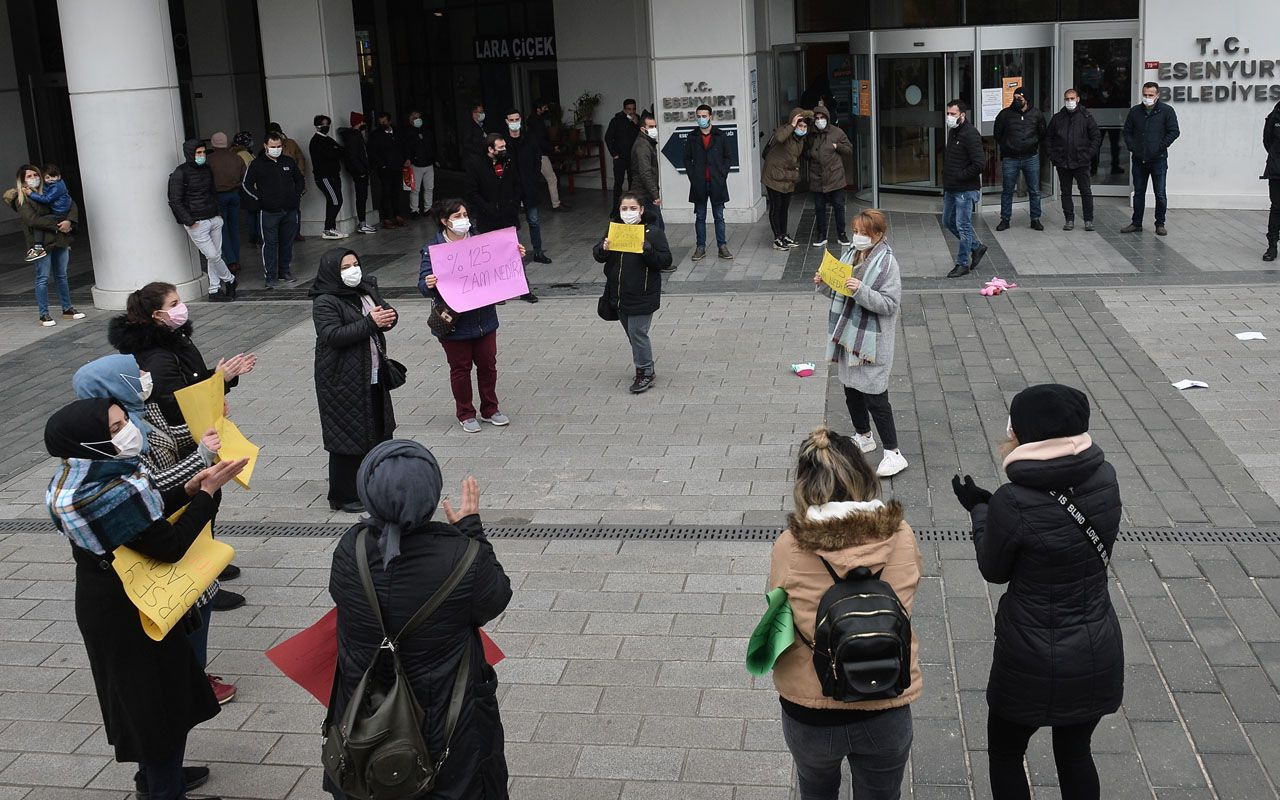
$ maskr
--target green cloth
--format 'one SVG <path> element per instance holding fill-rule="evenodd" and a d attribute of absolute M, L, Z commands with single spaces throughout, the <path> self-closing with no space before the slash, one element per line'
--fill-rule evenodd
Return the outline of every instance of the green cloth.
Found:
<path fill-rule="evenodd" d="M 795 642 L 795 631 L 793 613 L 785 588 L 777 587 L 766 594 L 768 606 L 763 616 L 753 632 L 748 643 L 745 661 L 748 670 L 752 675 L 762 676 L 771 671 L 778 657 Z"/>

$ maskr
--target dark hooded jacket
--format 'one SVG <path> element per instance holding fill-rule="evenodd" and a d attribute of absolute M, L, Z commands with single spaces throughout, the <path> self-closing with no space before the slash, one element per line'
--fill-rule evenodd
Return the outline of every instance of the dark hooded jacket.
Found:
<path fill-rule="evenodd" d="M 800 161 L 804 151 L 805 139 L 795 136 L 796 127 L 791 122 L 798 116 L 806 118 L 808 125 L 808 136 L 813 136 L 815 130 L 813 113 L 801 108 L 793 108 L 787 122 L 776 128 L 765 150 L 762 179 L 765 186 L 777 192 L 793 193 L 800 178 Z"/>
<path fill-rule="evenodd" d="M 443 752 L 445 720 L 450 693 L 464 650 L 470 650 L 470 679 L 450 749 L 435 789 L 422 800 L 506 800 L 508 775 L 503 749 L 504 736 L 496 695 L 498 683 L 495 671 L 486 663 L 478 630 L 505 610 L 512 596 L 510 581 L 485 537 L 479 515 L 470 515 L 454 525 L 433 520 L 401 535 L 399 556 L 385 566 L 375 530 L 365 537 L 370 570 L 385 624 L 391 631 L 399 630 L 445 581 L 463 555 L 470 537 L 481 541 L 476 559 L 457 587 L 424 625 L 400 643 L 400 660 L 425 714 L 423 733 L 431 753 Z M 355 551 L 360 524 L 343 535 L 334 554 L 329 589 L 337 609 L 338 662 L 331 713 L 339 719 L 384 637 L 364 594 Z"/>
<path fill-rule="evenodd" d="M 1265 170 L 1262 177 L 1271 180 L 1280 180 L 1280 102 L 1275 107 L 1265 120 L 1263 132 L 1263 147 L 1267 157 Z"/>
<path fill-rule="evenodd" d="M 174 396 L 175 391 L 212 377 L 214 370 L 206 365 L 202 355 L 191 339 L 193 328 L 191 320 L 175 330 L 154 322 L 138 323 L 129 321 L 124 314 L 111 319 L 108 326 L 108 342 L 120 352 L 135 357 L 141 369 L 152 374 L 153 388 L 149 401 L 158 404 L 166 420 L 173 424 L 185 424 L 184 418 Z M 225 383 L 228 391 L 239 383 L 237 377 Z M 192 432 L 197 438 L 204 432 Z"/>
<path fill-rule="evenodd" d="M 370 169 L 369 158 L 364 134 L 360 130 L 349 127 L 343 127 L 338 130 L 339 139 L 343 148 L 342 159 L 343 164 L 351 175 L 356 178 L 368 176 Z"/>
<path fill-rule="evenodd" d="M 1046 123 L 1043 113 L 1038 109 L 1030 105 L 1028 99 L 1028 106 L 1025 111 L 1010 105 L 999 112 L 994 123 L 993 134 L 999 146 L 1002 158 L 1025 158 L 1038 154 L 1046 132 Z"/>
<path fill-rule="evenodd" d="M 653 314 L 660 306 L 662 284 L 661 271 L 672 264 L 672 255 L 664 232 L 651 224 L 647 214 L 642 223 L 645 227 L 645 240 L 643 253 L 626 253 L 603 249 L 603 239 L 594 246 L 593 255 L 596 261 L 602 264 L 606 279 L 605 293 L 621 315 L 625 316 Z"/>
<path fill-rule="evenodd" d="M 461 341 L 481 338 L 497 330 L 499 321 L 495 305 L 489 305 L 456 314 L 454 332 L 443 339 L 447 341 Z M 440 294 L 433 288 L 426 286 L 426 278 L 434 273 L 429 250 L 430 246 L 446 243 L 445 233 L 439 231 L 432 241 L 422 247 L 421 252 L 419 288 L 423 296 L 436 300 L 442 300 Z"/>
<path fill-rule="evenodd" d="M 390 308 L 380 294 L 375 276 L 365 276 L 358 287 L 348 288 L 340 279 L 340 261 L 350 250 L 335 248 L 323 253 L 310 296 L 313 302 L 313 320 L 317 336 L 314 361 L 314 377 L 324 448 L 327 452 L 348 455 L 364 455 L 382 440 L 390 437 L 396 426 L 390 393 L 384 390 L 379 393 L 383 406 L 384 428 L 380 438 L 374 428 L 373 403 L 377 402 L 371 388 L 374 353 L 370 346 L 371 339 L 375 339 L 382 354 L 386 352 L 385 334 L 362 309 L 361 295 L 368 295 L 375 305 Z"/>
<path fill-rule="evenodd" d="M 1074 112 L 1063 108 L 1056 113 L 1047 125 L 1046 142 L 1050 162 L 1057 167 L 1073 170 L 1090 165 L 1099 151 L 1102 135 L 1095 119 L 1088 109 L 1079 104 Z"/>
<path fill-rule="evenodd" d="M 195 150 L 202 144 L 196 139 L 190 139 L 183 144 L 184 161 L 170 174 L 168 184 L 168 202 L 176 221 L 185 226 L 190 226 L 196 222 L 217 217 L 220 213 L 215 192 L 213 172 L 208 164 L 197 166 L 195 162 Z"/>
<path fill-rule="evenodd" d="M 1013 722 L 1033 727 L 1075 724 L 1093 720 L 1119 709 L 1123 694 L 1124 666 L 1122 634 L 1110 597 L 1108 571 L 1083 530 L 1047 490 L 1069 493 L 1109 549 L 1115 546 L 1121 517 L 1121 497 L 1114 469 L 1086 434 L 1021 445 L 1006 460 L 1005 470 L 1010 482 L 999 488 L 987 503 L 977 505 L 971 512 L 978 566 L 988 582 L 1009 584 L 996 613 L 994 654 L 986 695 L 991 712 Z"/>
<path fill-rule="evenodd" d="M 826 107 L 820 104 L 814 109 L 815 121 L 811 122 L 808 135 L 809 189 L 814 192 L 829 192 L 842 190 L 848 182 L 845 170 L 845 159 L 852 157 L 852 146 L 845 131 L 836 125 Z M 828 122 L 825 130 L 818 130 L 815 117 L 820 114 L 826 116 Z"/>

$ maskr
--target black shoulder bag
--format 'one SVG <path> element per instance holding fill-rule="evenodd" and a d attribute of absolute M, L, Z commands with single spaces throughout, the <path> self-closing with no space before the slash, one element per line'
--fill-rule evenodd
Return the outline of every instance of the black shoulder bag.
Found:
<path fill-rule="evenodd" d="M 1102 561 L 1104 569 L 1108 568 L 1111 555 L 1107 550 L 1104 543 L 1089 520 L 1067 495 L 1052 490 L 1048 490 L 1049 495 L 1059 503 L 1090 541 Z"/>
<path fill-rule="evenodd" d="M 339 723 L 328 717 L 324 723 L 322 753 L 327 777 L 348 796 L 357 800 L 397 800 L 418 797 L 432 790 L 448 752 L 469 680 L 471 645 L 466 644 L 454 681 L 444 725 L 444 751 L 437 757 L 431 754 L 421 732 L 424 715 L 398 657 L 398 644 L 417 629 L 447 599 L 471 567 L 479 548 L 478 540 L 470 539 L 462 559 L 442 585 L 393 638 L 387 633 L 369 567 L 367 551 L 368 528 L 358 533 L 355 548 L 365 595 L 384 638 L 351 698 Z M 388 686 L 378 677 L 377 668 L 384 653 L 390 654 L 394 677 Z"/>
<path fill-rule="evenodd" d="M 398 389 L 407 382 L 407 368 L 400 362 L 388 357 L 378 334 L 374 334 L 372 338 L 376 349 L 381 359 L 381 365 L 379 371 L 379 380 L 384 383 L 388 391 Z"/>

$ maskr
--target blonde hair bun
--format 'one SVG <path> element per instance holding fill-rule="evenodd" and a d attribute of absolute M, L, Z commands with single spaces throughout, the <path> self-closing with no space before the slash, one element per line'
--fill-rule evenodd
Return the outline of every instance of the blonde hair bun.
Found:
<path fill-rule="evenodd" d="M 830 448 L 830 429 L 824 425 L 820 425 L 813 430 L 810 435 L 810 439 L 814 447 L 824 450 Z"/>

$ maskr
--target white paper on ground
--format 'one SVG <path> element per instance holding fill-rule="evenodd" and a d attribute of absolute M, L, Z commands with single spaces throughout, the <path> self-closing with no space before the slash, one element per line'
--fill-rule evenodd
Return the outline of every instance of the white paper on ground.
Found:
<path fill-rule="evenodd" d="M 1176 389 L 1185 390 L 1191 388 L 1208 388 L 1208 384 L 1202 381 L 1188 379 L 1184 379 L 1172 384 Z"/>
<path fill-rule="evenodd" d="M 1235 335 L 1237 339 L 1242 341 L 1257 340 L 1266 340 L 1266 337 L 1261 332 L 1255 331 L 1245 331 L 1247 332 L 1236 333 Z"/>

